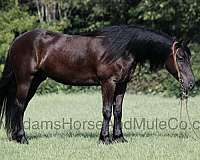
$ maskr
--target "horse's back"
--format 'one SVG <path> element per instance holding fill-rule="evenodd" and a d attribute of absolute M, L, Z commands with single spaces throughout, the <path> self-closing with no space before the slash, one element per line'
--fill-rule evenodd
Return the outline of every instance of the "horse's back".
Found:
<path fill-rule="evenodd" d="M 107 79 L 111 77 L 116 80 L 119 81 L 125 77 L 126 71 L 131 67 L 132 61 L 131 57 L 127 59 L 122 57 L 117 60 L 110 63 L 105 63 L 103 59 L 110 55 L 108 52 L 109 43 L 104 37 L 86 36 L 72 36 L 40 29 L 36 29 L 25 33 L 18 37 L 14 42 L 11 48 L 11 57 L 13 65 L 16 71 L 16 73 L 20 71 L 26 72 L 30 74 L 33 74 L 39 70 L 44 72 L 48 77 L 52 78 L 57 81 L 67 84 L 78 85 L 98 85 L 100 79 Z"/>

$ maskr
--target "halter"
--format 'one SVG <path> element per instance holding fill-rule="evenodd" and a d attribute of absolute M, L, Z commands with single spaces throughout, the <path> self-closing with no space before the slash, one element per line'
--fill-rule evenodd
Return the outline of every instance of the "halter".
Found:
<path fill-rule="evenodd" d="M 175 41 L 172 46 L 172 51 L 171 56 L 173 56 L 174 63 L 178 74 L 178 79 L 181 85 L 181 89 L 182 93 L 181 94 L 181 99 L 187 99 L 188 95 L 187 96 L 187 91 L 186 93 L 183 85 L 183 84 L 181 75 L 179 67 L 177 61 L 177 56 L 176 58 L 178 51 L 181 49 L 179 48 L 176 49 L 176 45 L 179 43 L 176 41 Z"/>
<path fill-rule="evenodd" d="M 172 46 L 172 54 L 170 54 L 174 57 L 173 58 L 177 72 L 178 72 L 178 76 L 180 83 L 182 81 L 180 71 L 178 65 L 176 56 L 180 48 L 176 49 L 176 45 L 179 43 L 176 41 L 175 41 Z"/>

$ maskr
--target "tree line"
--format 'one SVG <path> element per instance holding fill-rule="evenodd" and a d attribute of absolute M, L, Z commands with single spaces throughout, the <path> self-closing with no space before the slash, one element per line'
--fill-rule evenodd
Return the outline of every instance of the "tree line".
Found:
<path fill-rule="evenodd" d="M 195 75 L 200 78 L 200 74 L 198 70 L 198 65 L 200 61 L 199 55 L 200 31 L 200 0 L 5 0 L 0 0 L 0 60 L 1 64 L 0 69 L 2 70 L 4 61 L 9 47 L 15 37 L 24 32 L 37 28 L 42 28 L 69 34 L 78 34 L 81 32 L 93 31 L 99 28 L 106 26 L 128 24 L 137 24 L 165 32 L 172 36 L 174 36 L 178 39 L 191 40 L 192 44 L 191 46 L 193 55 L 195 59 L 193 63 Z M 162 72 L 159 72 L 160 76 L 154 75 L 150 77 L 147 73 L 148 73 L 147 67 L 143 69 L 143 75 L 135 75 L 131 86 L 129 87 L 131 91 L 135 90 L 139 92 L 141 91 L 157 93 L 165 90 L 173 83 L 173 87 L 177 85 L 173 79 L 164 80 L 166 73 Z M 54 90 L 49 81 L 43 84 L 50 86 L 48 90 Z M 168 92 L 174 92 L 172 88 Z M 148 85 L 152 83 L 152 87 Z"/>

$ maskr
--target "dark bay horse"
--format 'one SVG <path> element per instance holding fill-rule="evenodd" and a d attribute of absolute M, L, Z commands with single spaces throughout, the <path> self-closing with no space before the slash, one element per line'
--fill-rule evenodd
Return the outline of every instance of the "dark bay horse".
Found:
<path fill-rule="evenodd" d="M 109 123 L 113 109 L 114 119 L 114 124 L 112 140 L 118 142 L 126 142 L 123 136 L 121 120 L 122 116 L 122 103 L 128 82 L 137 65 L 148 61 L 152 69 L 158 69 L 164 66 L 180 83 L 185 93 L 193 88 L 195 82 L 190 62 L 191 54 L 189 49 L 185 43 L 178 42 L 169 36 L 163 33 L 137 26 L 112 26 L 100 30 L 96 32 L 74 36 L 66 35 L 45 30 L 37 29 L 23 34 L 14 40 L 9 50 L 5 66 L 0 83 L 0 106 L 1 120 L 5 114 L 5 126 L 9 140 L 14 140 L 20 143 L 28 143 L 24 129 L 23 121 L 24 113 L 29 102 L 34 95 L 40 83 L 49 77 L 61 83 L 68 85 L 101 85 L 102 90 L 103 108 L 103 122 L 100 134 L 100 141 L 106 144 L 111 142 L 109 134 Z"/>

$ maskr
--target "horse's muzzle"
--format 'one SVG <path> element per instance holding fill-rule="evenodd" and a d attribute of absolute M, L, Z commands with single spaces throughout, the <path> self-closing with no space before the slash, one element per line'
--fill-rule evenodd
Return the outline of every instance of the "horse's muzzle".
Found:
<path fill-rule="evenodd" d="M 192 90 L 194 88 L 195 84 L 195 82 L 190 81 L 188 85 L 188 90 Z"/>

